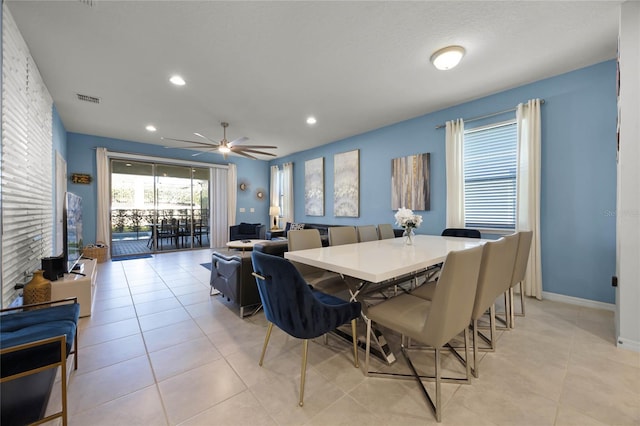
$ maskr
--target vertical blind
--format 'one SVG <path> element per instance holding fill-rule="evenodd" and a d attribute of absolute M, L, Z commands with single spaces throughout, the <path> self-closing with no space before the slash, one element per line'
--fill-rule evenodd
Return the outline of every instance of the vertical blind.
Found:
<path fill-rule="evenodd" d="M 1 190 L 2 204 L 2 307 L 6 307 L 16 295 L 14 284 L 28 280 L 27 275 L 40 267 L 41 258 L 52 255 L 53 209 L 52 178 L 52 100 L 24 41 L 8 9 L 3 5 L 3 15 L 2 124 Z"/>
<path fill-rule="evenodd" d="M 516 180 L 517 158 L 517 127 L 514 120 L 506 122 L 465 131 L 463 149 L 465 226 L 470 228 L 515 230 L 516 212 Z"/>

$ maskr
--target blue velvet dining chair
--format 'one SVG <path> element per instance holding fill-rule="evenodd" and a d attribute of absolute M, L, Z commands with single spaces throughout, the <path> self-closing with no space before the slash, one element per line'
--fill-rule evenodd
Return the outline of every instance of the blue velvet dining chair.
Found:
<path fill-rule="evenodd" d="M 268 325 L 259 365 L 262 366 L 266 350 L 274 324 L 288 334 L 296 338 L 303 339 L 303 349 L 301 371 L 299 406 L 303 406 L 304 390 L 308 348 L 308 340 L 324 335 L 340 326 L 351 322 L 353 340 L 354 366 L 358 368 L 356 321 L 361 312 L 361 302 L 349 302 L 316 290 L 309 286 L 292 263 L 281 257 L 254 251 L 251 255 L 257 284 Z"/>

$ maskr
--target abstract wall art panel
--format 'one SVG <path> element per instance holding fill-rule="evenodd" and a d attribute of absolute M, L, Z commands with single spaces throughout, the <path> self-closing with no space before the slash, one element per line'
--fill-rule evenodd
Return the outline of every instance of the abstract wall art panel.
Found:
<path fill-rule="evenodd" d="M 324 158 L 320 157 L 312 160 L 305 161 L 305 214 L 309 216 L 324 216 Z"/>
<path fill-rule="evenodd" d="M 359 217 L 359 150 L 351 151 L 334 155 L 334 216 L 339 217 Z"/>
<path fill-rule="evenodd" d="M 392 175 L 392 193 L 391 206 L 394 211 L 402 207 L 419 211 L 423 211 L 430 210 L 430 153 L 424 153 L 405 157 L 401 157 L 392 159 L 391 173 Z"/>

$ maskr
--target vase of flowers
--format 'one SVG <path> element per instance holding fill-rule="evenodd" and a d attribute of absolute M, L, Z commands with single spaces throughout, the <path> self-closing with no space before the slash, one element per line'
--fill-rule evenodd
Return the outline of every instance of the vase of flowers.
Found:
<path fill-rule="evenodd" d="M 422 216 L 414 214 L 412 210 L 402 207 L 396 212 L 395 216 L 396 224 L 404 229 L 403 237 L 405 240 L 405 244 L 409 245 L 413 245 L 413 238 L 415 235 L 415 228 L 419 227 L 422 222 Z"/>

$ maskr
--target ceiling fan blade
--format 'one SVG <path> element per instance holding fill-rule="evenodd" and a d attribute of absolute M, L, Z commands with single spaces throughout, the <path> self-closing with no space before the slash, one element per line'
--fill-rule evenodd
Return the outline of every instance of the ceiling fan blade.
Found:
<path fill-rule="evenodd" d="M 239 138 L 232 140 L 234 141 L 228 142 L 228 146 L 230 147 L 236 144 L 239 144 L 248 140 L 250 139 L 247 137 L 241 137 Z"/>
<path fill-rule="evenodd" d="M 236 151 L 234 152 L 245 157 L 252 159 L 257 160 L 257 158 L 251 155 L 246 153 L 243 151 Z"/>
<path fill-rule="evenodd" d="M 199 150 L 214 149 L 218 149 L 218 147 L 217 146 L 213 146 L 209 144 L 205 144 L 201 145 L 193 145 L 173 146 L 167 146 L 164 148 L 183 149 L 195 149 Z"/>
<path fill-rule="evenodd" d="M 168 140 L 185 143 L 189 143 L 196 144 L 200 146 L 211 146 L 211 144 L 203 142 L 197 141 L 188 140 L 178 139 L 173 138 L 161 137 L 162 140 Z M 174 147 L 168 147 L 171 148 L 176 148 Z"/>
<path fill-rule="evenodd" d="M 245 149 L 241 150 L 237 150 L 233 152 L 240 153 L 247 152 L 264 155 L 275 157 L 276 157 L 276 154 L 250 149 Z"/>
<path fill-rule="evenodd" d="M 215 145 L 219 145 L 220 143 L 216 141 L 214 141 L 207 137 L 199 133 L 196 132 L 193 134 L 204 139 Z"/>
<path fill-rule="evenodd" d="M 243 146 L 238 146 L 237 149 L 251 149 L 255 148 L 266 149 L 277 149 L 277 146 L 258 145 L 241 145 Z"/>

